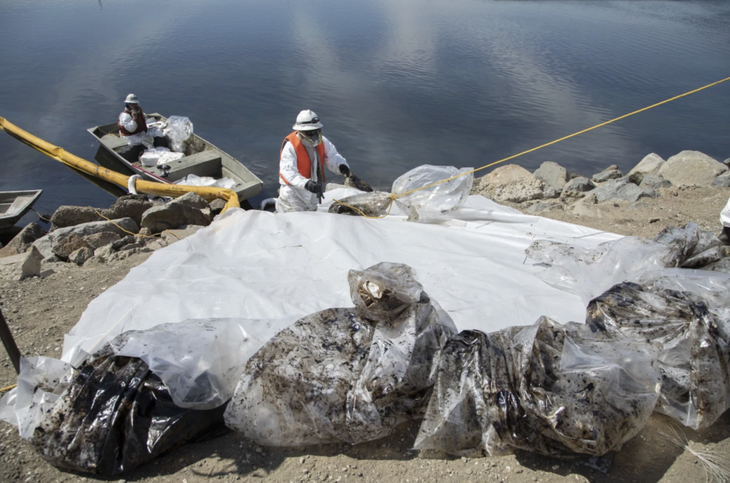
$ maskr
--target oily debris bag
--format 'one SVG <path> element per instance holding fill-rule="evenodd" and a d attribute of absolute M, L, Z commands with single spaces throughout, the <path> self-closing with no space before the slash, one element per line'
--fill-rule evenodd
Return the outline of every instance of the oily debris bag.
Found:
<path fill-rule="evenodd" d="M 358 194 L 338 200 L 334 200 L 328 210 L 329 213 L 344 214 L 355 216 L 382 217 L 389 213 L 391 206 L 391 199 L 389 193 L 379 192 L 369 192 Z"/>
<path fill-rule="evenodd" d="M 667 415 L 694 429 L 706 428 L 715 422 L 730 406 L 730 302 L 725 291 L 722 297 L 700 296 L 692 292 L 662 288 L 665 282 L 647 286 L 631 283 L 618 284 L 591 302 L 587 310 L 587 324 L 596 333 L 619 340 L 632 340 L 644 345 L 647 351 L 656 353 L 656 363 L 662 377 L 662 388 L 657 411 Z"/>
<path fill-rule="evenodd" d="M 178 445 L 224 430 L 222 415 L 226 405 L 210 410 L 197 410 L 180 408 L 173 403 L 166 387 L 141 359 L 119 356 L 115 356 L 110 345 L 106 345 L 79 368 L 63 393 L 58 397 L 33 431 L 30 441 L 43 457 L 55 466 L 69 470 L 106 475 L 114 475 L 128 471 L 155 458 Z"/>
<path fill-rule="evenodd" d="M 489 334 L 477 331 L 464 331 L 450 340 L 443 349 L 439 360 L 438 375 L 430 402 L 415 443 L 416 449 L 472 456 L 502 454 L 516 448 L 556 457 L 573 457 L 577 454 L 600 456 L 619 447 L 642 429 L 656 404 L 660 378 L 649 357 L 631 346 L 597 341 L 580 333 L 582 326 L 574 323 L 563 325 L 542 316 L 533 326 L 509 328 Z"/>
<path fill-rule="evenodd" d="M 395 199 L 398 206 L 408 215 L 408 221 L 426 223 L 435 221 L 463 205 L 470 193 L 473 183 L 473 177 L 472 168 L 458 168 L 451 166 L 444 166 L 422 165 L 411 170 L 400 176 L 394 181 L 391 192 L 395 195 L 403 195 Z"/>
<path fill-rule="evenodd" d="M 655 242 L 668 246 L 671 250 L 669 258 L 666 267 L 699 268 L 707 270 L 726 272 L 730 273 L 730 246 L 725 246 L 714 233 L 700 229 L 696 223 L 691 222 L 682 227 L 668 227 L 663 230 L 654 238 Z"/>
<path fill-rule="evenodd" d="M 356 308 L 332 308 L 306 316 L 278 334 L 258 351 L 247 363 L 236 391 L 225 413 L 225 424 L 260 444 L 275 446 L 293 446 L 337 442 L 357 443 L 377 439 L 389 435 L 396 425 L 421 415 L 435 377 L 434 368 L 441 348 L 455 329 L 450 319 L 441 320 L 437 311 L 407 265 L 383 262 L 362 271 L 351 270 L 348 275 L 351 296 Z"/>

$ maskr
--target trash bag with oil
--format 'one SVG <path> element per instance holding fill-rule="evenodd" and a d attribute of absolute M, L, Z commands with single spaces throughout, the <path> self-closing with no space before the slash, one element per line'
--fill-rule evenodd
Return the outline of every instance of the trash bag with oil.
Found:
<path fill-rule="evenodd" d="M 442 166 L 422 165 L 407 172 L 395 180 L 392 186 L 392 193 L 399 196 L 395 201 L 408 216 L 408 221 L 413 221 L 425 223 L 432 222 L 457 209 L 465 202 L 471 191 L 473 180 L 472 168 L 458 168 L 450 166 Z"/>
<path fill-rule="evenodd" d="M 710 283 L 705 282 L 694 292 L 691 280 L 675 278 L 673 285 L 665 277 L 645 285 L 626 283 L 616 285 L 590 303 L 587 312 L 587 323 L 595 332 L 620 341 L 631 340 L 645 345 L 648 351 L 657 353 L 655 362 L 662 376 L 662 388 L 657 411 L 667 415 L 694 429 L 709 428 L 730 406 L 730 302 L 726 296 L 730 291 L 730 277 L 718 277 Z M 690 290 L 677 290 L 676 281 L 686 288 Z M 713 286 L 721 289 L 712 290 Z"/>
<path fill-rule="evenodd" d="M 415 443 L 415 448 L 467 456 L 504 453 L 519 449 L 556 457 L 599 456 L 620 448 L 623 443 L 638 433 L 646 423 L 657 401 L 660 376 L 651 363 L 651 358 L 638 347 L 612 341 L 597 340 L 578 323 L 563 325 L 543 316 L 533 326 L 513 327 L 489 334 L 477 331 L 464 331 L 450 340 L 443 349 L 439 360 L 438 375 L 428 408 Z"/>
<path fill-rule="evenodd" d="M 128 471 L 151 460 L 177 446 L 225 430 L 222 417 L 225 406 L 209 410 L 197 410 L 180 408 L 173 403 L 168 390 L 142 359 L 114 355 L 111 345 L 106 345 L 79 368 L 62 393 L 55 401 L 35 428 L 30 440 L 42 457 L 55 466 L 69 470 L 106 475 L 114 475 Z"/>
<path fill-rule="evenodd" d="M 701 230 L 696 223 L 691 222 L 682 227 L 668 227 L 662 231 L 654 238 L 655 242 L 671 247 L 671 254 L 667 262 L 667 267 L 696 268 L 715 271 L 730 272 L 730 246 L 725 246 L 715 234 L 709 231 Z"/>
<path fill-rule="evenodd" d="M 278 446 L 293 446 L 337 442 L 357 443 L 387 436 L 396 425 L 421 415 L 435 377 L 434 368 L 441 348 L 454 331 L 453 322 L 431 301 L 406 265 L 384 262 L 362 271 L 350 270 L 348 280 L 355 308 L 332 308 L 306 316 L 278 334 L 258 351 L 247 363 L 235 393 L 225 413 L 225 424 L 260 444 Z"/>
<path fill-rule="evenodd" d="M 389 193 L 379 192 L 371 192 L 349 196 L 340 200 L 334 200 L 327 211 L 331 213 L 344 214 L 355 216 L 382 217 L 389 213 L 391 206 L 391 199 Z"/>

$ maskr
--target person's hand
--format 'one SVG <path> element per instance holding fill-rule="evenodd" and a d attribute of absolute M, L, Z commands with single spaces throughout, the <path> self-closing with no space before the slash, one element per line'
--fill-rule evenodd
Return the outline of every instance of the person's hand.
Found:
<path fill-rule="evenodd" d="M 351 173 L 349 168 L 347 165 L 343 164 L 339 166 L 339 170 L 342 175 L 346 177 L 349 177 Z"/>
<path fill-rule="evenodd" d="M 321 205 L 321 203 L 323 199 L 323 190 L 321 185 L 311 180 L 308 180 L 305 186 L 305 189 L 317 195 L 318 201 Z"/>

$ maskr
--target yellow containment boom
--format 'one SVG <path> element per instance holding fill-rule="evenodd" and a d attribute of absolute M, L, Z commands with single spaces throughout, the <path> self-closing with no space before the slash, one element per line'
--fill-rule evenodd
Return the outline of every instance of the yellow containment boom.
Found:
<path fill-rule="evenodd" d="M 16 126 L 4 118 L 0 116 L 0 129 L 24 143 L 46 155 L 80 171 L 95 177 L 118 185 L 127 188 L 130 177 L 102 167 L 65 151 L 62 147 L 56 146 L 33 135 Z M 217 198 L 227 200 L 223 211 L 233 207 L 240 207 L 237 194 L 230 189 L 207 187 L 166 184 L 136 179 L 135 188 L 137 192 L 154 195 L 172 197 L 179 197 L 188 192 L 194 192 L 209 202 Z"/>

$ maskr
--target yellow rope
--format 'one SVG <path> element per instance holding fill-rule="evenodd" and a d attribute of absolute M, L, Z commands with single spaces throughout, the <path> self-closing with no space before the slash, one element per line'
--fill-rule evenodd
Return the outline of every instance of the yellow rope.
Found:
<path fill-rule="evenodd" d="M 18 384 L 15 384 L 8 386 L 4 388 L 0 389 L 0 393 L 2 393 L 10 390 L 16 387 L 17 385 Z"/>
<path fill-rule="evenodd" d="M 40 219 L 46 222 L 50 223 L 51 221 L 51 220 L 46 218 L 41 214 L 33 208 L 30 209 L 37 214 Z"/>
<path fill-rule="evenodd" d="M 99 210 L 93 207 L 89 207 L 91 208 L 101 217 L 105 219 L 113 224 L 122 231 L 131 235 L 141 237 L 149 238 L 153 238 L 161 236 L 160 234 L 152 235 L 146 235 L 135 233 L 132 232 L 125 229 L 119 225 L 109 218 L 100 213 Z"/>
<path fill-rule="evenodd" d="M 483 166 L 437 182 L 402 193 L 396 194 L 389 194 L 391 208 L 393 203 L 397 198 L 453 180 L 476 172 L 498 164 L 538 150 L 576 136 L 623 119 L 642 112 L 678 99 L 730 80 L 730 76 L 720 80 L 704 86 L 643 108 L 596 125 L 522 152 L 502 159 Z M 332 200 L 335 202 L 352 209 L 362 214 L 365 218 L 376 219 L 385 218 L 390 212 L 390 207 L 385 215 L 375 217 L 367 216 L 360 210 L 352 206 L 345 204 L 338 200 Z"/>

